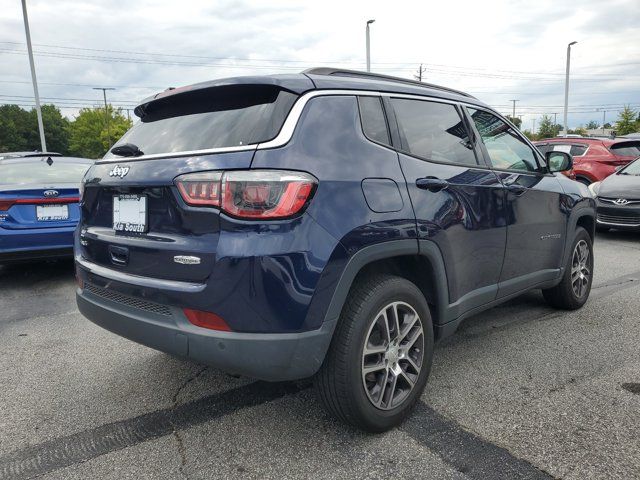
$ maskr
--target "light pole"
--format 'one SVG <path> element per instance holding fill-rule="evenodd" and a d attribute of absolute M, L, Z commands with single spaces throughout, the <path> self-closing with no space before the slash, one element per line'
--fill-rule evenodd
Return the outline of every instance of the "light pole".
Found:
<path fill-rule="evenodd" d="M 109 119 L 110 115 L 108 111 L 108 107 L 106 97 L 106 91 L 109 90 L 115 90 L 115 88 L 109 87 L 95 87 L 92 89 L 97 90 L 101 90 L 103 91 L 103 95 L 105 108 L 105 112 L 107 131 L 107 135 L 109 147 L 111 146 L 110 134 L 110 130 Z"/>
<path fill-rule="evenodd" d="M 28 19 L 26 3 L 26 0 L 22 0 L 23 17 L 24 21 L 27 44 L 32 80 L 34 92 L 37 117 L 42 152 L 46 152 L 47 150 L 41 109 L 34 62 Z"/>
<path fill-rule="evenodd" d="M 366 64 L 367 72 L 370 72 L 370 24 L 374 23 L 376 19 L 371 19 L 366 22 Z"/>
<path fill-rule="evenodd" d="M 566 73 L 565 84 L 565 91 L 564 114 L 564 136 L 566 139 L 568 132 L 568 126 L 567 122 L 568 122 L 567 118 L 568 114 L 568 102 L 569 84 L 570 62 L 570 58 L 571 46 L 577 43 L 577 41 L 573 41 L 567 45 Z"/>

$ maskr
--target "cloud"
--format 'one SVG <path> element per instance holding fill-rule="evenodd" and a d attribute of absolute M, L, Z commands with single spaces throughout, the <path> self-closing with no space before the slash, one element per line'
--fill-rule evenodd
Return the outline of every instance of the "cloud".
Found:
<path fill-rule="evenodd" d="M 118 86 L 109 96 L 117 105 L 131 107 L 142 98 L 163 89 L 227 76 L 298 72 L 313 66 L 327 65 L 364 69 L 364 35 L 366 19 L 376 18 L 371 30 L 373 71 L 411 78 L 421 62 L 427 67 L 426 80 L 468 91 L 504 112 L 511 111 L 509 99 L 518 98 L 517 106 L 527 126 L 542 113 L 560 112 L 563 101 L 566 43 L 579 40 L 572 52 L 571 126 L 601 117 L 596 108 L 609 108 L 608 119 L 625 103 L 640 105 L 640 53 L 636 47 L 640 42 L 640 10 L 636 0 L 563 2 L 548 0 L 534 2 L 499 0 L 492 2 L 405 2 L 401 4 L 372 0 L 368 2 L 308 1 L 196 0 L 182 2 L 156 0 L 124 1 L 30 0 L 28 4 L 41 94 L 44 101 L 66 106 L 64 113 L 72 116 L 80 105 L 100 105 L 102 95 L 91 86 Z M 33 104 L 28 61 L 24 52 L 24 31 L 19 1 L 0 10 L 0 43 L 0 55 L 0 102 Z"/>

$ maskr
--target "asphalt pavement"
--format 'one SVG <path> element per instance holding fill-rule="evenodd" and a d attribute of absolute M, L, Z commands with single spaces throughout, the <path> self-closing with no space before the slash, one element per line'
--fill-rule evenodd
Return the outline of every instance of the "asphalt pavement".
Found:
<path fill-rule="evenodd" d="M 640 478 L 640 234 L 613 232 L 599 235 L 595 244 L 595 279 L 591 298 L 583 309 L 571 313 L 548 308 L 536 291 L 467 320 L 455 335 L 437 345 L 430 382 L 414 414 L 399 428 L 380 435 L 365 434 L 336 422 L 321 409 L 308 382 L 272 384 L 235 377 L 157 352 L 106 332 L 83 318 L 75 307 L 73 265 L 67 261 L 0 267 L 0 479 L 41 478 L 47 479 L 240 478 L 338 478 L 535 479 L 562 478 L 571 479 Z"/>

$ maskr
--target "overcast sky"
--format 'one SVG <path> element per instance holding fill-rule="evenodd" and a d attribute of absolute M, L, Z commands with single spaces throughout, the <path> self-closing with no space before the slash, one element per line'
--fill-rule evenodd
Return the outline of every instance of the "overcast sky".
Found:
<path fill-rule="evenodd" d="M 107 97 L 117 105 L 132 108 L 138 100 L 170 86 L 178 86 L 216 78 L 251 74 L 297 72 L 313 66 L 334 66 L 365 69 L 365 20 L 376 19 L 371 28 L 372 71 L 412 78 L 421 62 L 426 69 L 426 81 L 468 91 L 504 113 L 511 112 L 511 99 L 518 99 L 515 112 L 522 116 L 527 129 L 545 113 L 557 113 L 561 124 L 567 42 L 579 41 L 572 49 L 569 127 L 574 127 L 592 120 L 602 121 L 602 109 L 612 121 L 625 103 L 640 110 L 640 0 L 570 0 L 404 2 L 290 1 L 121 1 L 28 0 L 29 17 L 42 102 L 58 104 L 69 117 L 75 114 L 79 106 L 99 105 L 103 95 L 91 87 L 116 87 Z M 20 0 L 0 0 L 0 103 L 34 105 Z"/>

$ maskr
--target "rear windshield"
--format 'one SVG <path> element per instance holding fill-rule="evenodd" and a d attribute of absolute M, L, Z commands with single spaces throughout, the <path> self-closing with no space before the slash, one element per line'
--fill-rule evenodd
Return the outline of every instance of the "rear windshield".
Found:
<path fill-rule="evenodd" d="M 45 160 L 36 162 L 15 160 L 10 163 L 4 163 L 0 164 L 0 185 L 33 184 L 58 184 L 67 183 L 79 185 L 85 173 L 91 165 L 90 163 L 64 162 L 54 160 L 50 166 Z"/>
<path fill-rule="evenodd" d="M 640 142 L 624 142 L 615 144 L 610 147 L 611 152 L 616 155 L 623 156 L 631 156 L 636 157 L 640 156 Z"/>
<path fill-rule="evenodd" d="M 297 97 L 295 94 L 268 85 L 234 85 L 182 93 L 152 102 L 142 116 L 140 122 L 135 125 L 118 141 L 116 145 L 128 143 L 136 145 L 145 155 L 204 150 L 213 148 L 249 145 L 268 141 L 276 137 Z M 104 158 L 123 158 L 108 152 Z"/>

